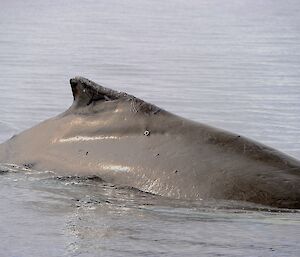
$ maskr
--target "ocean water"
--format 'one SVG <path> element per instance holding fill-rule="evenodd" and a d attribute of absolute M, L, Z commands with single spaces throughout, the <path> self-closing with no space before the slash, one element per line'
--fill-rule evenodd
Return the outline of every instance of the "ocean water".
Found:
<path fill-rule="evenodd" d="M 298 0 L 267 0 L 261 1 L 239 0 L 220 1 L 214 0 L 150 0 L 120 0 L 102 1 L 96 0 L 45 1 L 0 0 L 0 143 L 15 134 L 63 111 L 73 102 L 68 79 L 77 75 L 84 76 L 107 87 L 127 92 L 182 116 L 241 134 L 276 148 L 300 159 L 300 5 Z M 25 170 L 18 167 L 0 165 L 0 256 L 18 257 L 53 256 L 278 256 L 300 256 L 300 211 L 276 210 L 249 204 L 230 202 L 182 202 L 104 183 L 98 178 L 59 177 L 54 173 Z"/>

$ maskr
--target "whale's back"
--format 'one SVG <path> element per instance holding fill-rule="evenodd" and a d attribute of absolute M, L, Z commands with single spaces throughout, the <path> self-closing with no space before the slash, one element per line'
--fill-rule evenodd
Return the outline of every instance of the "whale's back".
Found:
<path fill-rule="evenodd" d="M 61 174 L 91 175 L 95 174 L 110 182 L 137 188 L 144 191 L 174 198 L 196 200 L 211 198 L 248 201 L 280 207 L 295 208 L 300 208 L 300 162 L 285 154 L 262 144 L 238 135 L 179 117 L 133 96 L 102 87 L 92 81 L 79 77 L 70 80 L 74 101 L 71 107 L 63 113 L 21 133 L 0 145 L 0 162 L 8 162 L 31 167 L 38 170 L 52 170 Z"/>

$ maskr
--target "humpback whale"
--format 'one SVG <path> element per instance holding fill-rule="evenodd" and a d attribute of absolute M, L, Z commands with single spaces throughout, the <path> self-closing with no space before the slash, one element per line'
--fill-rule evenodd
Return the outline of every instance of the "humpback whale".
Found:
<path fill-rule="evenodd" d="M 206 199 L 218 199 L 246 201 L 281 208 L 300 208 L 300 161 L 272 148 L 239 135 L 180 117 L 131 95 L 103 87 L 83 77 L 75 77 L 70 80 L 74 101 L 69 109 L 55 117 L 49 119 L 17 135 L 0 145 L 0 162 L 21 165 L 37 170 L 50 170 L 63 175 L 97 175 L 105 181 L 119 185 L 132 187 L 150 193 L 177 199 L 197 200 Z"/>

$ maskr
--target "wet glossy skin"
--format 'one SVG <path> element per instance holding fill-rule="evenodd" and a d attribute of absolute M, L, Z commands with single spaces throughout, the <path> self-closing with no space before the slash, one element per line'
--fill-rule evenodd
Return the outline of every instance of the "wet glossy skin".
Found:
<path fill-rule="evenodd" d="M 234 134 L 185 119 L 167 112 L 132 96 L 105 88 L 83 78 L 76 78 L 71 80 L 74 102 L 70 109 L 58 116 L 48 120 L 28 130 L 0 145 L 0 161 L 14 163 L 21 165 L 31 165 L 34 169 L 43 170 L 52 170 L 62 174 L 95 174 L 107 181 L 118 184 L 134 187 L 144 191 L 180 199 L 206 199 L 210 198 L 242 200 L 280 207 L 295 208 L 300 208 L 300 162 L 282 153 L 258 143 Z"/>

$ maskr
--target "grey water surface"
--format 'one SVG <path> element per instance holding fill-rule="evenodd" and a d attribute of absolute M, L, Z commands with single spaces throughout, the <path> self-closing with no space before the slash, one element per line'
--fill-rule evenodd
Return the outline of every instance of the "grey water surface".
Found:
<path fill-rule="evenodd" d="M 71 76 L 82 75 L 103 85 L 132 94 L 182 116 L 239 133 L 276 148 L 300 159 L 300 2 L 296 0 L 231 0 L 227 1 L 207 0 L 109 0 L 72 0 L 68 1 L 52 0 L 0 0 L 0 143 L 15 134 L 63 111 L 73 102 L 68 81 Z M 133 189 L 108 184 L 95 177 L 59 177 L 50 171 L 42 172 L 0 164 L 0 257 L 69 256 L 300 256 L 300 211 L 276 210 L 244 203 L 215 201 L 183 202 L 152 195 Z"/>

